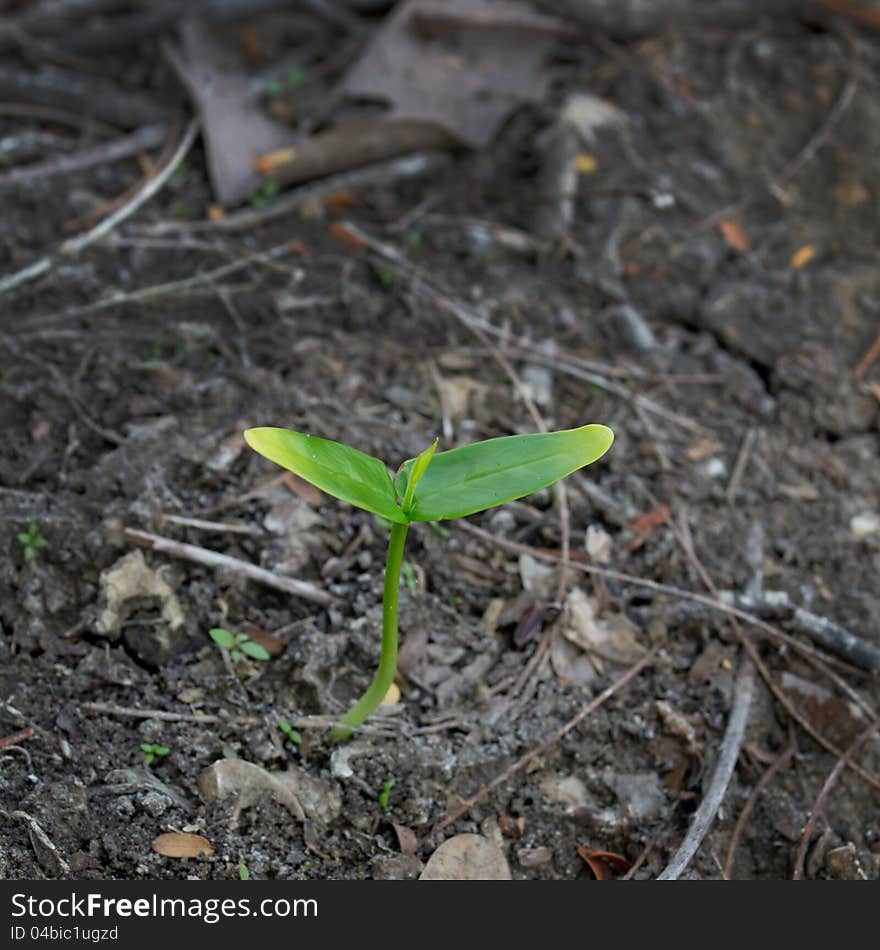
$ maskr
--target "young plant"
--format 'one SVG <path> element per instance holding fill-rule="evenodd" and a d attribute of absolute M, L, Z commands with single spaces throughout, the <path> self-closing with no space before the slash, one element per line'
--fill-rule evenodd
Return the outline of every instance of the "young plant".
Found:
<path fill-rule="evenodd" d="M 40 534 L 38 526 L 34 522 L 30 522 L 27 532 L 18 533 L 17 539 L 23 546 L 25 559 L 30 561 L 35 559 L 39 550 L 45 548 L 48 543 Z"/>
<path fill-rule="evenodd" d="M 238 664 L 246 655 L 255 660 L 266 661 L 270 659 L 270 654 L 263 646 L 251 640 L 246 634 L 240 633 L 235 634 L 223 628 L 213 628 L 209 630 L 210 637 L 223 649 L 228 650 L 231 661 Z"/>
<path fill-rule="evenodd" d="M 382 810 L 387 810 L 390 800 L 390 795 L 393 788 L 396 783 L 394 778 L 390 776 L 384 783 L 381 791 L 378 796 L 378 801 Z"/>
<path fill-rule="evenodd" d="M 243 437 L 252 449 L 335 497 L 377 515 L 391 524 L 384 586 L 382 639 L 379 666 L 365 693 L 342 719 L 342 725 L 332 731 L 333 739 L 347 739 L 381 703 L 393 681 L 397 667 L 399 587 L 405 541 L 410 524 L 463 517 L 523 497 L 548 486 L 601 457 L 613 442 L 613 433 L 605 425 L 588 425 L 570 430 L 496 438 L 437 453 L 437 440 L 419 455 L 403 464 L 393 481 L 383 461 L 340 443 L 285 429 L 269 427 L 247 429 Z"/>
<path fill-rule="evenodd" d="M 164 746 L 145 742 L 140 744 L 140 748 L 144 754 L 144 762 L 145 766 L 149 766 L 159 758 L 165 757 L 170 753 L 170 749 Z"/>
<path fill-rule="evenodd" d="M 289 741 L 295 745 L 300 745 L 302 741 L 302 735 L 295 729 L 284 719 L 279 719 L 278 724 L 278 728 Z"/>

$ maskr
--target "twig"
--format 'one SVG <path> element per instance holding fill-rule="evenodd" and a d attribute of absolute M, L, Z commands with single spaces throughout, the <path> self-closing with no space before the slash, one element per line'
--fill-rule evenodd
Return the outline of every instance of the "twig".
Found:
<path fill-rule="evenodd" d="M 709 830 L 723 801 L 738 758 L 746 726 L 755 684 L 753 663 L 746 657 L 742 657 L 735 685 L 731 712 L 712 779 L 682 844 L 668 865 L 658 876 L 657 880 L 677 880 L 689 865 Z"/>
<path fill-rule="evenodd" d="M 0 749 L 16 745 L 17 743 L 34 735 L 35 731 L 33 727 L 27 727 L 11 735 L 1 738 L 0 739 Z"/>
<path fill-rule="evenodd" d="M 148 125 L 133 133 L 77 153 L 12 169 L 0 176 L 0 188 L 81 170 L 100 164 L 111 163 L 128 157 L 142 150 L 154 147 L 161 143 L 166 133 L 165 125 Z"/>
<path fill-rule="evenodd" d="M 437 307 L 450 313 L 471 330 L 478 329 L 492 336 L 505 336 L 502 332 L 481 317 L 463 302 L 431 280 L 396 248 L 386 242 L 379 241 L 351 222 L 344 222 L 345 229 L 361 241 L 368 248 L 398 270 L 401 275 L 414 281 L 414 292 L 428 299 Z M 579 368 L 569 363 L 559 363 L 559 371 L 588 382 L 600 389 L 691 431 L 704 434 L 704 427 L 695 422 L 669 410 L 646 397 L 634 393 L 622 384 L 610 381 L 597 373 Z"/>
<path fill-rule="evenodd" d="M 752 450 L 757 433 L 756 428 L 749 428 L 742 441 L 735 465 L 726 489 L 726 499 L 728 504 L 732 504 L 735 498 Z"/>
<path fill-rule="evenodd" d="M 202 519 L 166 514 L 162 514 L 162 521 L 185 527 L 217 533 L 230 533 L 254 536 L 262 536 L 263 532 L 248 525 L 234 523 L 210 521 Z"/>
<path fill-rule="evenodd" d="M 175 557 L 216 568 L 229 570 L 254 581 L 294 595 L 323 607 L 337 603 L 337 599 L 325 591 L 309 583 L 277 575 L 269 571 L 239 559 L 197 546 L 175 541 L 143 531 L 127 528 L 124 533 L 129 540 L 140 546 Z"/>
<path fill-rule="evenodd" d="M 129 305 L 187 292 L 201 291 L 216 294 L 215 281 L 256 263 L 266 263 L 280 257 L 288 255 L 292 252 L 291 243 L 287 241 L 269 249 L 244 256 L 206 272 L 198 273 L 180 280 L 150 285 L 130 291 L 118 291 L 97 300 L 71 307 L 56 313 L 28 319 L 29 328 L 52 326 L 64 321 L 117 306 Z M 23 339 L 39 333 L 32 332 L 19 334 Z"/>
<path fill-rule="evenodd" d="M 880 355 L 880 333 L 878 333 L 876 339 L 859 362 L 853 372 L 856 381 L 861 381 L 868 370 Z"/>
<path fill-rule="evenodd" d="M 434 831 L 439 833 L 470 811 L 474 806 L 536 758 L 543 754 L 623 688 L 645 668 L 653 662 L 664 644 L 662 642 L 655 645 L 648 653 L 584 707 L 578 714 L 557 730 L 546 740 L 538 746 L 532 749 L 467 800 L 453 812 L 436 825 Z"/>
<path fill-rule="evenodd" d="M 212 714 L 201 714 L 175 713 L 162 710 L 134 708 L 96 702 L 82 703 L 80 708 L 86 712 L 135 719 L 154 719 L 167 722 L 184 722 L 200 724 L 218 724 L 254 726 L 264 724 L 264 717 L 246 716 L 231 717 Z M 308 715 L 286 719 L 294 728 L 326 728 L 341 726 L 340 721 L 324 716 L 312 716 Z M 374 735 L 388 735 L 389 733 L 365 723 L 357 732 Z"/>
<path fill-rule="evenodd" d="M 797 647 L 797 642 L 752 613 L 708 596 L 637 576 L 573 560 L 571 567 L 584 573 L 599 576 L 652 590 L 665 595 L 698 603 L 719 611 L 757 628 L 770 638 Z M 785 694 L 773 680 L 749 638 L 743 634 L 741 641 L 749 653 L 752 660 L 771 691 L 793 719 L 822 747 L 837 757 L 843 754 L 835 745 L 825 738 L 798 712 Z M 519 553 L 528 553 L 537 560 L 555 564 L 560 562 L 560 557 L 554 553 L 497 537 L 474 525 L 462 521 L 456 525 L 456 529 L 466 531 L 504 549 Z M 874 788 L 880 790 L 880 779 L 853 763 L 848 763 L 850 768 Z"/>
<path fill-rule="evenodd" d="M 838 760 L 822 787 L 817 797 L 803 833 L 797 853 L 793 875 L 793 880 L 802 880 L 804 872 L 804 863 L 806 852 L 816 821 L 828 794 L 842 772 L 845 766 L 850 765 L 852 757 L 860 745 L 874 733 L 880 725 L 880 720 L 875 719 L 868 727 L 859 734 L 846 751 Z"/>
<path fill-rule="evenodd" d="M 167 165 L 152 178 L 146 181 L 143 188 L 128 202 L 93 228 L 83 234 L 62 242 L 55 253 L 45 256 L 27 267 L 0 280 L 0 294 L 7 292 L 46 273 L 62 259 L 79 253 L 87 247 L 101 240 L 123 221 L 130 217 L 144 204 L 157 194 L 181 163 L 195 140 L 199 127 L 199 121 L 196 117 L 190 123 L 179 145 Z"/>
<path fill-rule="evenodd" d="M 732 834 L 723 871 L 725 880 L 731 879 L 734 860 L 737 847 L 743 831 L 753 808 L 761 794 L 778 771 L 787 766 L 795 751 L 793 737 L 782 752 L 764 772 L 754 788 L 738 818 Z"/>

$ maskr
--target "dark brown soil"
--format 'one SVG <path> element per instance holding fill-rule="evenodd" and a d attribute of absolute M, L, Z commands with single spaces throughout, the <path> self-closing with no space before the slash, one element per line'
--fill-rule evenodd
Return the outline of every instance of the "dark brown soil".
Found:
<path fill-rule="evenodd" d="M 244 446 L 239 433 L 250 425 L 283 425 L 352 444 L 397 466 L 442 431 L 441 386 L 462 396 L 442 446 L 535 429 L 527 407 L 485 344 L 436 301 L 440 290 L 503 332 L 492 341 L 527 382 L 549 427 L 606 422 L 617 436 L 607 458 L 566 481 L 573 556 L 586 563 L 585 534 L 609 536 L 608 568 L 704 594 L 697 561 L 720 591 L 785 591 L 792 602 L 880 646 L 878 424 L 880 363 L 853 375 L 877 335 L 880 306 L 880 57 L 876 33 L 825 31 L 791 23 L 727 32 L 664 36 L 630 46 L 562 46 L 558 83 L 544 108 L 517 113 L 489 151 L 454 157 L 429 176 L 354 189 L 352 208 L 331 200 L 239 233 L 182 226 L 204 221 L 211 198 L 200 146 L 157 197 L 106 240 L 4 296 L 0 321 L 0 739 L 32 726 L 34 734 L 0 750 L 0 876 L 7 878 L 238 878 L 376 878 L 414 876 L 444 836 L 501 823 L 513 878 L 590 878 L 577 845 L 642 860 L 635 877 L 656 877 L 679 845 L 711 776 L 727 721 L 740 647 L 725 613 L 626 581 L 568 577 L 611 616 L 624 612 L 642 649 L 665 640 L 658 659 L 600 709 L 439 836 L 435 823 L 571 718 L 629 665 L 605 660 L 590 683 L 571 683 L 587 657 L 559 643 L 522 675 L 559 616 L 554 577 L 534 579 L 534 562 L 457 526 L 411 531 L 400 627 L 409 658 L 399 703 L 342 751 L 305 717 L 337 717 L 366 684 L 377 661 L 385 530 L 368 515 L 302 489 Z M 818 793 L 839 758 L 807 736 L 759 677 L 744 746 L 722 807 L 689 872 L 719 878 L 739 815 L 765 770 L 792 742 L 794 754 L 761 793 L 742 830 L 731 871 L 738 878 L 787 878 Z M 602 130 L 589 148 L 596 171 L 581 175 L 571 241 L 547 249 L 533 241 L 539 136 L 564 96 L 588 90 L 624 110 L 626 126 Z M 18 271 L 66 236 L 65 224 L 139 181 L 131 160 L 4 191 L 0 273 Z M 123 529 L 136 528 L 217 551 L 318 585 L 339 599 L 329 609 L 192 562 L 144 550 L 144 560 L 177 599 L 183 622 L 173 626 L 156 595 L 126 601 L 110 635 L 102 624 L 107 573 L 135 549 Z M 770 675 L 817 731 L 844 750 L 864 726 L 880 698 L 877 678 L 826 658 L 825 668 L 745 625 Z M 879 877 L 880 796 L 864 778 L 845 768 L 827 796 L 807 848 L 807 877 Z M 234 799 L 207 800 L 198 775 L 225 755 L 310 778 L 317 803 L 302 822 L 268 795 L 237 811 Z M 470 520 L 494 536 L 546 551 L 562 546 L 558 500 L 547 492 Z M 148 44 L 137 56 L 103 63 L 108 79 L 160 98 L 174 83 Z M 111 294 L 182 280 L 287 241 L 289 252 L 150 299 L 91 307 Z M 229 664 L 207 634 L 214 627 L 275 636 L 284 650 L 270 661 Z M 194 831 L 211 841 L 213 855 L 184 861 L 155 854 L 151 842 L 164 831 Z M 414 270 L 338 239 L 342 217 L 406 256 Z M 874 735 L 853 756 L 869 775 L 880 775 L 880 740 Z M 44 120 L 0 116 L 0 136 L 47 127 Z M 28 560 L 19 537 L 32 522 L 47 543 Z M 402 856 L 393 822 L 416 832 L 416 860 Z M 169 749 L 147 768 L 142 742 Z M 300 745 L 284 740 L 280 718 L 300 730 Z M 234 527 L 208 530 L 180 521 L 198 518 Z M 668 504 L 670 519 L 636 519 Z M 775 626 L 810 646 L 782 617 Z M 386 809 L 378 795 L 393 778 Z"/>

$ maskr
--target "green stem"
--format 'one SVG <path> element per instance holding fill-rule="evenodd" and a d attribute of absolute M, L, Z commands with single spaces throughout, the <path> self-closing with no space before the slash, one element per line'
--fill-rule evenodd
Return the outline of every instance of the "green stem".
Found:
<path fill-rule="evenodd" d="M 398 610 L 400 577 L 405 543 L 409 524 L 392 524 L 387 557 L 383 601 L 383 619 L 382 640 L 379 666 L 369 687 L 342 720 L 343 725 L 330 732 L 333 740 L 344 740 L 350 737 L 353 730 L 361 725 L 379 705 L 393 682 L 397 667 L 398 643 Z"/>

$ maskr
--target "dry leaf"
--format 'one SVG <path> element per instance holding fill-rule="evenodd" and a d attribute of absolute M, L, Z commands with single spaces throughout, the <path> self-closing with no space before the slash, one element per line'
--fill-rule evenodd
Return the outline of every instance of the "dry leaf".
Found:
<path fill-rule="evenodd" d="M 501 814 L 498 819 L 498 826 L 503 836 L 513 838 L 521 838 L 524 834 L 526 823 L 526 819 L 522 816 L 515 818 L 506 814 Z"/>
<path fill-rule="evenodd" d="M 203 836 L 196 834 L 177 832 L 160 834 L 152 843 L 153 850 L 163 856 L 173 858 L 192 858 L 212 854 L 214 850 L 209 841 Z"/>
<path fill-rule="evenodd" d="M 342 223 L 335 223 L 329 226 L 329 234 L 339 243 L 356 250 L 363 250 L 366 246 L 365 241 Z"/>
<path fill-rule="evenodd" d="M 740 224 L 731 218 L 722 218 L 718 224 L 718 229 L 720 233 L 729 246 L 740 253 L 744 253 L 749 250 L 750 244 L 748 236 Z"/>
<path fill-rule="evenodd" d="M 320 201 L 326 211 L 337 211 L 349 209 L 353 207 L 357 204 L 357 200 L 353 194 L 347 190 L 340 190 L 323 196 Z"/>
<path fill-rule="evenodd" d="M 714 454 L 723 448 L 722 444 L 715 440 L 710 438 L 705 437 L 700 439 L 686 450 L 686 455 L 689 460 L 693 462 L 698 462 Z"/>
<path fill-rule="evenodd" d="M 284 642 L 251 623 L 244 623 L 241 628 L 253 642 L 261 646 L 273 657 L 281 655 L 284 651 L 286 646 Z"/>
<path fill-rule="evenodd" d="M 569 592 L 557 624 L 564 637 L 589 654 L 594 663 L 597 657 L 619 665 L 628 666 L 642 658 L 647 652 L 635 637 L 637 628 L 624 614 L 608 612 L 602 617 L 598 616 L 596 601 L 577 587 Z"/>
<path fill-rule="evenodd" d="M 287 472 L 282 477 L 282 483 L 292 492 L 307 503 L 313 507 L 318 507 L 326 501 L 326 496 L 317 488 L 291 472 Z"/>
<path fill-rule="evenodd" d="M 641 547 L 656 528 L 668 522 L 670 515 L 670 509 L 667 504 L 663 504 L 654 509 L 644 512 L 631 521 L 630 526 L 638 535 L 629 544 L 629 550 L 634 551 Z"/>
<path fill-rule="evenodd" d="M 501 848 L 489 839 L 477 834 L 459 834 L 442 843 L 430 858 L 419 879 L 431 881 L 451 880 L 455 881 L 474 880 L 512 880 L 507 860 Z"/>
<path fill-rule="evenodd" d="M 577 850 L 580 857 L 585 861 L 592 872 L 596 880 L 612 880 L 616 874 L 622 874 L 629 870 L 631 863 L 623 856 L 613 852 L 594 850 L 578 845 Z"/>
<path fill-rule="evenodd" d="M 412 830 L 405 826 L 391 822 L 397 836 L 400 850 L 403 855 L 410 856 L 415 855 L 418 844 L 417 838 L 415 834 Z"/>
<path fill-rule="evenodd" d="M 287 164 L 293 161 L 296 156 L 296 149 L 289 147 L 276 149 L 254 158 L 253 163 L 253 167 L 257 172 L 265 177 L 269 177 L 275 174 L 279 167 Z"/>
<path fill-rule="evenodd" d="M 357 100 L 379 100 L 389 103 L 388 119 L 440 126 L 472 149 L 487 146 L 512 111 L 526 102 L 542 103 L 550 75 L 544 61 L 556 43 L 555 36 L 539 29 L 561 21 L 536 14 L 527 4 L 513 0 L 446 0 L 439 6 L 446 17 L 482 18 L 516 23 L 519 28 L 487 30 L 451 28 L 427 37 L 418 15 L 425 12 L 422 0 L 408 0 L 397 5 L 374 34 L 361 57 L 349 71 L 338 91 Z M 522 29 L 532 24 L 536 30 Z"/>
<path fill-rule="evenodd" d="M 801 269 L 815 257 L 816 253 L 816 248 L 811 245 L 805 245 L 797 250 L 791 258 L 789 265 L 791 269 Z"/>

